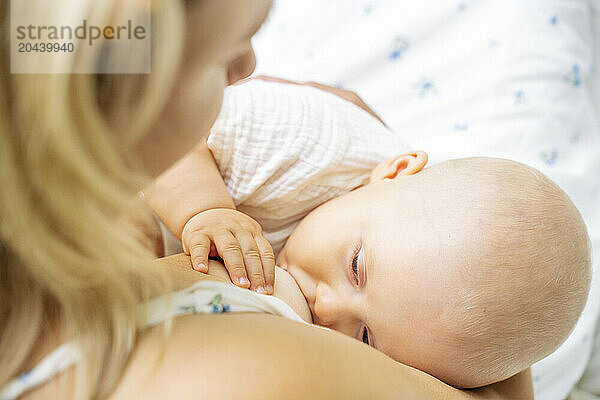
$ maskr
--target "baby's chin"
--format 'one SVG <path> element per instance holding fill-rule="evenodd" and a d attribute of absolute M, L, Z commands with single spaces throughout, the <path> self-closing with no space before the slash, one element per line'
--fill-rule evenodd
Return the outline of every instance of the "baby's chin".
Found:
<path fill-rule="evenodd" d="M 285 270 L 276 266 L 275 269 L 275 277 L 274 296 L 282 300 L 290 306 L 301 318 L 307 322 L 312 323 L 312 318 L 308 304 L 294 278 Z"/>

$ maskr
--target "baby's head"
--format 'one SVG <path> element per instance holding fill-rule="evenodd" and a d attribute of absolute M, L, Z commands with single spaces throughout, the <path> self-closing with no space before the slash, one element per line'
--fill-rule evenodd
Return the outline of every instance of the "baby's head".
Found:
<path fill-rule="evenodd" d="M 309 303 L 315 322 L 367 342 L 396 360 L 427 372 L 456 387 L 478 387 L 508 378 L 554 351 L 568 336 L 585 304 L 591 276 L 590 245 L 585 226 L 578 211 L 565 193 L 536 169 L 511 161 L 488 158 L 473 158 L 447 161 L 423 170 L 427 156 L 417 151 L 382 163 L 373 171 L 369 184 L 324 204 L 305 217 L 291 235 L 279 256 L 278 263 L 289 271 L 298 283 Z"/>

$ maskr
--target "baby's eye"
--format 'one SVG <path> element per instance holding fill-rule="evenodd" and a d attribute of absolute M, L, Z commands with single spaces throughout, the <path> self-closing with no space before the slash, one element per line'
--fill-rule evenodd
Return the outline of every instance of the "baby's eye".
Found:
<path fill-rule="evenodd" d="M 351 259 L 350 265 L 346 264 L 345 268 L 348 279 L 358 289 L 361 285 L 361 276 L 363 272 L 359 270 L 361 267 L 359 264 L 360 260 L 359 258 L 362 251 L 362 248 L 360 244 L 356 244 L 353 250 L 353 255 Z M 351 271 L 348 275 L 348 271 L 349 266 Z"/>
<path fill-rule="evenodd" d="M 368 332 L 366 328 L 367 327 L 363 328 L 362 340 L 365 344 L 369 345 L 369 341 Z"/>
<path fill-rule="evenodd" d="M 356 278 L 357 282 L 358 280 L 358 254 L 353 258 L 352 263 L 352 267 L 353 273 Z"/>

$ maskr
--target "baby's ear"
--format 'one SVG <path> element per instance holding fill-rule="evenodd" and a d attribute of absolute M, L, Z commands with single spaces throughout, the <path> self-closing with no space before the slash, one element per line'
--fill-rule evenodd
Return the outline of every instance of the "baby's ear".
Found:
<path fill-rule="evenodd" d="M 422 151 L 416 151 L 410 153 L 399 155 L 382 162 L 373 169 L 370 179 L 370 183 L 381 181 L 388 179 L 396 179 L 403 176 L 412 175 L 422 170 L 427 163 L 428 157 L 426 153 Z"/>

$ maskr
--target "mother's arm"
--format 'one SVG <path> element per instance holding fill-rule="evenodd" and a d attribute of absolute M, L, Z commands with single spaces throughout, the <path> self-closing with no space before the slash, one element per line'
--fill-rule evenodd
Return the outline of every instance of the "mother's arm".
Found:
<path fill-rule="evenodd" d="M 238 398 L 251 399 L 388 399 L 534 399 L 529 371 L 524 372 L 506 381 L 480 389 L 463 391 L 451 387 L 424 373 L 396 362 L 379 352 L 351 338 L 335 332 L 265 314 L 222 314 L 189 316 L 176 319 L 166 341 L 155 328 L 142 336 L 122 381 L 111 399 L 131 398 L 162 399 L 169 397 L 180 399 L 217 398 L 221 399 Z M 203 276 L 192 271 L 187 257 L 179 256 L 161 260 L 159 266 L 169 268 L 180 286 L 187 286 Z"/>

